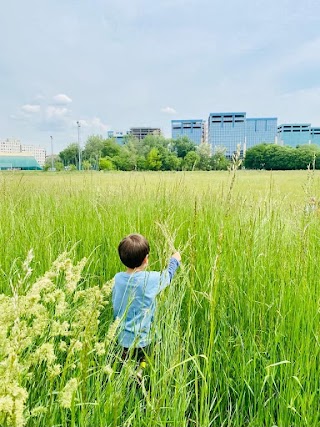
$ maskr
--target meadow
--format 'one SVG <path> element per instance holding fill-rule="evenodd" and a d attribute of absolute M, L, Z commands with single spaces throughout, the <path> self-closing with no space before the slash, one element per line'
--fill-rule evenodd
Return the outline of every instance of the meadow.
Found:
<path fill-rule="evenodd" d="M 0 426 L 145 427 L 245 427 L 296 427 L 320 425 L 320 345 L 319 232 L 320 216 L 317 211 L 305 211 L 311 196 L 320 197 L 320 173 L 315 171 L 275 172 L 238 170 L 229 172 L 109 172 L 40 173 L 6 172 L 0 174 L 0 271 Z M 173 282 L 159 298 L 154 328 L 154 344 L 142 384 L 138 383 L 135 362 L 120 363 L 110 297 L 113 274 L 123 269 L 117 255 L 117 246 L 122 237 L 133 232 L 144 234 L 151 244 L 150 269 L 163 269 L 173 249 L 180 249 L 183 263 Z"/>

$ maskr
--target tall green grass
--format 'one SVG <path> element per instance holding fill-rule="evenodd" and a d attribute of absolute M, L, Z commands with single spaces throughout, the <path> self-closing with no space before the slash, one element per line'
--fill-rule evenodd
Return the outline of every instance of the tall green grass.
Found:
<path fill-rule="evenodd" d="M 150 269 L 164 268 L 173 245 L 182 252 L 183 264 L 172 285 L 160 296 L 154 328 L 154 346 L 142 386 L 136 382 L 136 367 L 130 362 L 121 367 L 117 357 L 119 350 L 115 342 L 106 343 L 107 353 L 99 356 L 93 349 L 96 342 L 105 342 L 113 320 L 110 303 L 99 308 L 100 322 L 97 331 L 85 339 L 86 345 L 80 350 L 72 374 L 67 370 L 51 381 L 46 367 L 40 364 L 28 383 L 28 371 L 21 374 L 20 383 L 29 393 L 25 403 L 26 426 L 173 426 L 177 427 L 240 426 L 262 427 L 316 426 L 320 424 L 319 405 L 319 266 L 320 256 L 318 249 L 320 217 L 317 212 L 306 214 L 305 206 L 311 196 L 320 196 L 318 172 L 254 172 L 238 171 L 235 176 L 229 172 L 151 173 L 81 173 L 68 174 L 0 173 L 0 245 L 1 293 L 10 296 L 22 273 L 22 263 L 31 247 L 34 252 L 31 275 L 19 290 L 21 294 L 49 269 L 58 255 L 67 250 L 74 263 L 88 257 L 78 289 L 83 290 L 96 286 L 100 287 L 122 268 L 117 255 L 117 244 L 123 236 L 132 232 L 139 232 L 147 236 L 151 244 Z M 78 383 L 69 408 L 61 407 L 61 393 L 71 377 L 77 378 Z M 79 306 L 70 304 L 70 323 L 76 322 Z M 37 407 L 47 408 L 35 416 L 30 418 L 28 412 Z M 5 425 L 14 425 L 15 421 L 5 417 L 0 420 Z M 50 331 L 40 339 L 49 341 Z M 36 346 L 25 352 L 24 356 L 36 350 Z M 61 365 L 66 362 L 57 352 Z"/>

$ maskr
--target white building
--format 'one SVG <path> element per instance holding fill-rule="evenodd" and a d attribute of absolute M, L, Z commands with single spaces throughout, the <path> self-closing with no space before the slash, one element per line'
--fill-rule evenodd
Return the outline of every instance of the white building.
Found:
<path fill-rule="evenodd" d="M 27 152 L 34 156 L 40 165 L 40 166 L 44 166 L 46 158 L 46 151 L 42 147 L 30 145 L 21 145 L 21 152 Z"/>
<path fill-rule="evenodd" d="M 23 145 L 20 140 L 11 138 L 12 139 L 0 140 L 0 152 L 5 153 L 19 153 L 26 152 L 31 154 L 36 159 L 40 166 L 44 166 L 46 157 L 46 152 L 44 148 L 38 146 L 30 145 Z"/>
<path fill-rule="evenodd" d="M 1 140 L 0 138 L 0 152 L 8 153 L 12 153 L 13 152 L 17 153 L 21 151 L 21 144 L 20 140 L 16 139 L 9 139 Z"/>

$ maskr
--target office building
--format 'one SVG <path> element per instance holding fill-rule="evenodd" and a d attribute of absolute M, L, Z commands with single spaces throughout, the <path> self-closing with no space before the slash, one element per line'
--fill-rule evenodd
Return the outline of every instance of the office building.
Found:
<path fill-rule="evenodd" d="M 44 166 L 46 157 L 46 152 L 44 148 L 31 145 L 27 145 L 21 144 L 21 141 L 17 139 L 10 139 L 8 138 L 4 140 L 0 140 L 0 153 L 28 153 L 29 155 L 34 157 L 40 166 Z"/>
<path fill-rule="evenodd" d="M 28 154 L 33 156 L 39 164 L 40 166 L 44 166 L 46 158 L 46 150 L 43 148 L 38 146 L 28 145 L 21 145 L 21 152 L 23 152 L 28 153 Z"/>
<path fill-rule="evenodd" d="M 19 152 L 21 151 L 21 140 L 8 138 L 4 140 L 0 140 L 0 152 L 4 153 Z"/>
<path fill-rule="evenodd" d="M 246 118 L 246 150 L 256 145 L 263 143 L 275 143 L 277 132 L 277 118 Z"/>
<path fill-rule="evenodd" d="M 127 134 L 128 136 L 128 131 L 127 133 L 111 131 L 108 131 L 107 136 L 108 134 L 108 138 L 112 138 L 116 140 L 116 141 L 119 145 L 123 145 L 125 142 L 125 138 Z"/>
<path fill-rule="evenodd" d="M 282 124 L 278 126 L 278 132 L 277 137 L 279 145 L 285 145 L 295 147 L 298 145 L 309 144 L 311 143 L 311 124 L 305 123 L 295 123 L 293 124 Z"/>
<path fill-rule="evenodd" d="M 311 143 L 314 144 L 320 145 L 320 127 L 311 127 L 310 129 L 311 139 Z"/>
<path fill-rule="evenodd" d="M 243 155 L 247 149 L 262 143 L 275 143 L 277 132 L 277 118 L 273 117 L 255 118 L 247 118 L 245 112 L 228 112 L 226 113 L 210 113 L 208 121 L 208 140 L 213 154 L 219 149 L 225 149 L 226 156 L 230 158 L 237 150 L 238 145 L 240 145 L 240 154 Z"/>
<path fill-rule="evenodd" d="M 237 151 L 237 147 L 240 143 L 241 151 L 242 151 L 245 145 L 246 115 L 244 112 L 234 113 L 210 113 L 208 120 L 208 142 L 211 147 L 212 154 L 214 154 L 220 149 L 224 149 L 226 157 L 231 157 Z"/>
<path fill-rule="evenodd" d="M 201 119 L 195 120 L 172 120 L 171 123 L 172 139 L 176 139 L 180 137 L 187 136 L 194 144 L 199 145 L 206 141 L 205 126 L 205 121 Z"/>
<path fill-rule="evenodd" d="M 154 135 L 159 136 L 161 135 L 161 131 L 160 128 L 144 127 L 132 127 L 129 132 L 130 134 L 140 140 L 142 140 L 148 135 Z"/>

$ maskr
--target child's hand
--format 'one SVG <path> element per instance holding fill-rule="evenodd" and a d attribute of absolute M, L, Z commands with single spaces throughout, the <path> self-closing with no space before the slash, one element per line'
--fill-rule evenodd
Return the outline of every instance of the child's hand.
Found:
<path fill-rule="evenodd" d="M 172 258 L 174 258 L 179 262 L 181 262 L 181 256 L 179 252 L 175 252 L 172 256 Z"/>

